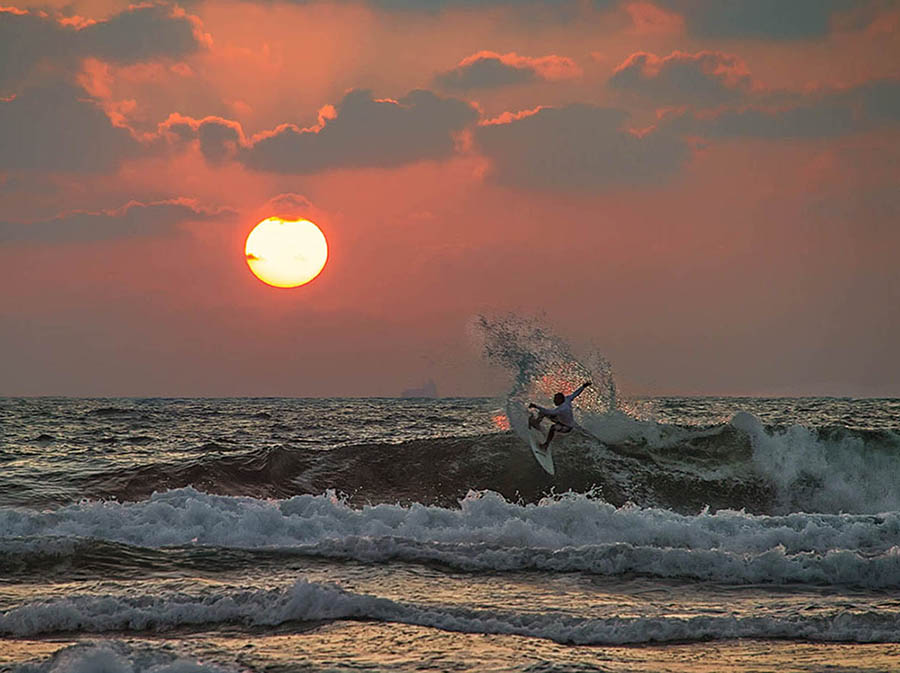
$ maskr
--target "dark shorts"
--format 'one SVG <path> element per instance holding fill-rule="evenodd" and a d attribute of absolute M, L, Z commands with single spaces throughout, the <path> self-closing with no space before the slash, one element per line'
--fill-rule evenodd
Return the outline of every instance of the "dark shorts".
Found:
<path fill-rule="evenodd" d="M 564 434 L 570 432 L 574 428 L 558 420 L 552 415 L 549 415 L 546 417 L 553 421 L 553 428 L 555 428 L 556 432 Z"/>

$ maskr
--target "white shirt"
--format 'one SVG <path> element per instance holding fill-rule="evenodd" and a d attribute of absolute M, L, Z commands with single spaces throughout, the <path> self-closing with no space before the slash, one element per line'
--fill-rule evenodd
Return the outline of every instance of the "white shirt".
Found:
<path fill-rule="evenodd" d="M 551 409 L 542 407 L 536 405 L 540 413 L 572 428 L 576 425 L 573 414 L 572 403 L 575 398 L 587 387 L 587 384 L 583 384 L 571 394 L 565 397 L 564 401 L 559 405 Z"/>

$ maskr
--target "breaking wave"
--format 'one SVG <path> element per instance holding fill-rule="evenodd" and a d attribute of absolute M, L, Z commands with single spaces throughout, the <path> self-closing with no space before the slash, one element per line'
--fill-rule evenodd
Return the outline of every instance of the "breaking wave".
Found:
<path fill-rule="evenodd" d="M 527 402 L 550 399 L 555 391 L 570 392 L 586 379 L 594 383 L 578 398 L 576 416 L 583 430 L 581 439 L 555 452 L 556 457 L 568 454 L 575 471 L 563 475 L 560 488 L 582 490 L 574 475 L 588 473 L 612 503 L 627 501 L 685 511 L 704 505 L 773 513 L 797 511 L 832 512 L 875 512 L 900 510 L 900 434 L 889 430 L 871 431 L 834 426 L 813 429 L 794 424 L 788 427 L 767 427 L 751 414 L 741 410 L 729 421 L 706 427 L 686 427 L 656 422 L 652 406 L 631 404 L 619 395 L 609 362 L 597 351 L 578 359 L 568 344 L 538 321 L 511 315 L 495 319 L 480 318 L 475 322 L 487 361 L 507 369 L 514 382 L 505 404 L 511 429 L 524 443 L 527 430 Z"/>
<path fill-rule="evenodd" d="M 356 504 L 391 502 L 452 507 L 471 490 L 492 490 L 511 500 L 535 502 L 552 493 L 592 491 L 616 507 L 631 503 L 646 507 L 664 507 L 687 515 L 705 509 L 742 509 L 759 514 L 781 514 L 798 511 L 872 513 L 900 510 L 900 435 L 890 431 L 866 431 L 841 428 L 768 428 L 747 412 L 738 413 L 730 422 L 706 428 L 691 428 L 637 420 L 618 411 L 582 417 L 584 429 L 554 442 L 555 478 L 543 473 L 515 432 L 415 440 L 395 444 L 377 443 L 342 446 L 323 452 L 284 447 L 270 447 L 228 454 L 216 453 L 92 474 L 82 479 L 81 493 L 95 499 L 141 500 L 158 491 L 192 486 L 208 493 L 274 498 L 336 490 Z"/>
<path fill-rule="evenodd" d="M 614 645 L 745 638 L 859 642 L 900 642 L 900 616 L 894 611 L 872 611 L 857 615 L 843 611 L 810 617 L 753 617 L 719 616 L 616 618 L 593 619 L 558 613 L 517 613 L 434 605 L 423 606 L 347 591 L 336 586 L 300 580 L 286 589 L 237 589 L 206 596 L 181 593 L 135 597 L 72 596 L 23 605 L 0 615 L 0 633 L 22 637 L 73 631 L 87 632 L 156 631 L 230 623 L 254 627 L 269 627 L 295 622 L 317 622 L 337 620 L 372 620 L 417 625 L 458 632 L 531 636 L 568 644 Z"/>
<path fill-rule="evenodd" d="M 211 495 L 188 488 L 153 495 L 149 500 L 134 503 L 90 502 L 43 512 L 0 508 L 0 567 L 11 573 L 44 572 L 55 564 L 96 563 L 99 556 L 149 566 L 160 553 L 176 555 L 170 562 L 200 565 L 209 547 L 384 563 L 394 561 L 437 563 L 465 571 L 540 570 L 554 572 L 580 571 L 610 576 L 637 574 L 654 577 L 708 580 L 732 584 L 785 583 L 844 585 L 877 588 L 900 588 L 900 512 L 872 515 L 794 513 L 786 516 L 758 516 L 730 510 L 687 516 L 663 509 L 612 506 L 588 495 L 569 495 L 532 504 L 513 503 L 492 492 L 472 493 L 454 508 L 390 505 L 354 507 L 332 495 L 297 496 L 283 501 Z M 252 554 L 232 562 L 250 564 L 260 560 Z M 99 541 L 106 546 L 97 553 L 87 549 Z M 229 554 L 215 554 L 217 563 L 229 561 Z M 162 550 L 149 556 L 139 548 Z"/>

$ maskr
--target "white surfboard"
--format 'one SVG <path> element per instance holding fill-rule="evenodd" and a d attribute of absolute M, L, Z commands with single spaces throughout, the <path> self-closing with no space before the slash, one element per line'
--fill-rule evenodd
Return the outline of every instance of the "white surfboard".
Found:
<path fill-rule="evenodd" d="M 548 447 L 546 451 L 540 449 L 540 443 L 544 440 L 543 433 L 529 427 L 527 430 L 527 439 L 532 452 L 537 462 L 548 474 L 555 475 L 555 468 L 552 457 L 552 447 Z"/>

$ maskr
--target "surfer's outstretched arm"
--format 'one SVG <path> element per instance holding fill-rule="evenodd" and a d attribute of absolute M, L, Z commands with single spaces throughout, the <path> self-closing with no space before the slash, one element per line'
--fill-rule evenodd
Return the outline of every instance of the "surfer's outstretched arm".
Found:
<path fill-rule="evenodd" d="M 588 387 L 592 385 L 592 381 L 586 381 L 577 389 L 570 395 L 566 399 L 570 401 L 575 399 L 577 397 Z"/>

